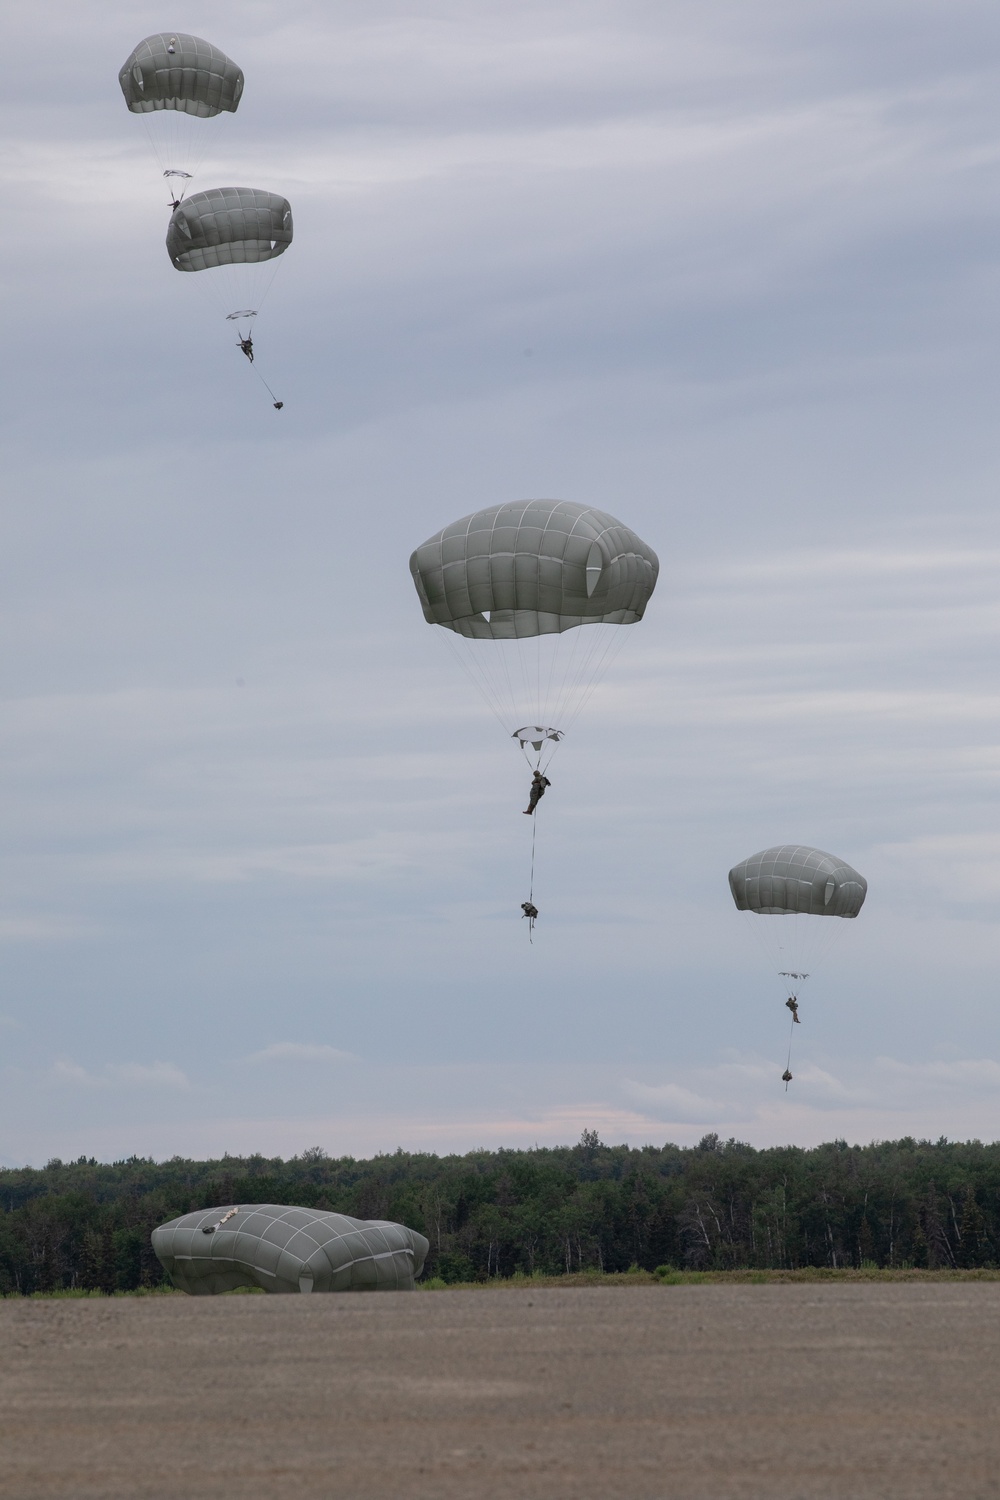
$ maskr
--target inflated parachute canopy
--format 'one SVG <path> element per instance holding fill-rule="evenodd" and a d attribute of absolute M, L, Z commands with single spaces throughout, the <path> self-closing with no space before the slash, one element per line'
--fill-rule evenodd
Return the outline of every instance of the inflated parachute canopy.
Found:
<path fill-rule="evenodd" d="M 224 187 L 197 193 L 182 201 L 174 211 L 169 222 L 166 243 L 172 263 L 179 271 L 194 272 L 224 265 L 258 263 L 274 258 L 286 250 L 293 237 L 291 208 L 287 200 L 279 195 L 260 189 Z"/>
<path fill-rule="evenodd" d="M 559 633 L 587 623 L 631 624 L 641 619 L 656 583 L 659 564 L 655 553 L 635 533 L 602 510 L 566 501 L 530 499 L 483 509 L 448 526 L 416 549 L 410 560 L 410 568 L 426 620 L 471 638 L 504 640 Z"/>
<path fill-rule="evenodd" d="M 397 1223 L 359 1220 L 338 1213 L 281 1205 L 239 1205 L 198 1210 L 161 1225 L 151 1233 L 154 1251 L 176 1287 L 193 1295 L 213 1295 L 241 1287 L 260 1288 L 269 1293 L 289 1293 L 412 1290 L 430 1245 L 421 1234 Z"/>
<path fill-rule="evenodd" d="M 185 33 L 160 33 L 146 38 L 139 43 L 120 70 L 119 80 L 128 108 L 134 113 L 149 113 L 161 110 L 174 110 L 203 118 L 236 111 L 243 91 L 244 75 L 237 65 L 221 51 L 203 39 Z"/>
<path fill-rule="evenodd" d="M 866 879 L 846 862 L 821 850 L 802 845 L 781 845 L 757 853 L 734 867 L 729 873 L 729 883 L 737 908 L 760 914 L 805 914 L 855 919 L 863 905 L 867 890 Z"/>

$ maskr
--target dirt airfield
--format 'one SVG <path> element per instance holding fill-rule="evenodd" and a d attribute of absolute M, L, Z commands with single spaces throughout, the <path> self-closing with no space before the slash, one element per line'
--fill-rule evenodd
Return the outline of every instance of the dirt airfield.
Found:
<path fill-rule="evenodd" d="M 351 1296 L 6 1300 L 0 1304 L 0 1494 L 22 1500 L 44 1497 L 180 1500 L 214 1494 L 252 1496 L 256 1500 L 510 1500 L 726 1500 L 730 1497 L 843 1500 L 1000 1497 L 1000 1282 L 924 1284 L 530 1287 Z"/>

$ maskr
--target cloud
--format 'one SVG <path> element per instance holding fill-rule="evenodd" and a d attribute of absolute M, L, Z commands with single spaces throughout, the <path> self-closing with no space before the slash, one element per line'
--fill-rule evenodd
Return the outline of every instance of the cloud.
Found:
<path fill-rule="evenodd" d="M 37 914 L 6 914 L 0 918 L 0 942 L 17 942 L 46 944 L 76 941 L 82 938 L 99 935 L 100 929 L 95 925 L 74 917 Z"/>
<path fill-rule="evenodd" d="M 688 1071 L 684 1083 L 624 1081 L 629 1096 L 664 1103 L 662 1118 L 678 1124 L 710 1124 L 723 1136 L 735 1134 L 757 1146 L 787 1143 L 811 1144 L 841 1136 L 854 1141 L 896 1138 L 905 1135 L 995 1136 L 995 1095 L 1000 1086 L 1000 1062 L 979 1058 L 912 1062 L 886 1056 L 841 1063 L 836 1073 L 809 1057 L 809 1038 L 795 1037 L 799 1058 L 792 1060 L 793 1081 L 786 1092 L 777 1078 L 783 1062 L 748 1056 Z M 689 1092 L 690 1085 L 703 1086 L 705 1095 Z"/>
<path fill-rule="evenodd" d="M 72 1083 L 87 1086 L 97 1086 L 107 1080 L 100 1080 L 78 1064 L 69 1059 L 62 1058 L 57 1060 L 52 1066 L 51 1075 L 54 1080 L 61 1082 Z"/>
<path fill-rule="evenodd" d="M 172 1063 L 159 1061 L 148 1065 L 139 1063 L 107 1064 L 98 1072 L 91 1072 L 71 1059 L 64 1058 L 55 1061 L 49 1075 L 57 1082 L 73 1084 L 87 1088 L 106 1089 L 167 1089 L 190 1091 L 191 1085 L 186 1075 Z"/>
<path fill-rule="evenodd" d="M 1000 1089 L 1000 1062 L 989 1058 L 963 1059 L 951 1061 L 905 1062 L 890 1058 L 880 1057 L 875 1064 L 875 1070 L 882 1073 L 900 1092 L 920 1089 L 929 1086 L 942 1091 L 952 1090 L 958 1095 L 971 1090 L 983 1096 Z"/>
<path fill-rule="evenodd" d="M 709 1122 L 717 1119 L 727 1112 L 727 1106 L 714 1100 L 701 1096 L 678 1084 L 646 1085 L 628 1079 L 625 1084 L 626 1092 L 637 1100 L 649 1106 L 653 1116 L 666 1122 Z"/>
<path fill-rule="evenodd" d="M 287 1041 L 271 1044 L 263 1049 L 246 1057 L 243 1061 L 251 1063 L 263 1063 L 279 1061 L 318 1063 L 335 1063 L 357 1060 L 353 1053 L 324 1044 L 299 1043 Z"/>
<path fill-rule="evenodd" d="M 860 1143 L 903 1136 L 995 1139 L 996 1103 L 1000 1063 L 976 1058 L 913 1064 L 893 1057 L 842 1063 L 836 1073 L 806 1057 L 793 1064 L 794 1079 L 787 1093 L 779 1077 L 784 1061 L 748 1056 L 730 1059 L 714 1067 L 674 1071 L 675 1077 L 637 1079 L 617 1068 L 514 1065 L 436 1068 L 362 1063 L 343 1073 L 335 1111 L 328 1109 L 328 1092 L 307 1095 L 302 1073 L 280 1111 L 248 1116 L 242 1088 L 227 1090 L 223 1074 L 213 1094 L 211 1112 L 187 1108 L 184 1118 L 135 1118 L 133 1099 L 117 1123 L 98 1115 L 88 1121 L 75 1100 L 71 1117 L 59 1125 L 50 1115 L 34 1149 L 27 1150 L 23 1119 L 10 1131 L 7 1152 L 43 1161 L 52 1155 L 104 1154 L 109 1160 L 134 1151 L 150 1155 L 294 1154 L 317 1142 L 332 1156 L 367 1156 L 396 1149 L 460 1153 L 479 1147 L 571 1145 L 592 1128 L 608 1143 L 694 1145 L 708 1130 L 761 1148 L 792 1144 L 807 1147 L 838 1138 Z M 103 1082 L 102 1102 L 113 1097 L 106 1081 L 64 1061 L 63 1081 L 86 1085 L 94 1097 Z M 392 1101 L 391 1108 L 372 1106 L 378 1092 Z"/>
<path fill-rule="evenodd" d="M 995 907 L 1000 888 L 1000 830 L 964 830 L 960 832 L 916 837 L 900 843 L 882 845 L 878 851 L 887 875 L 906 882 L 912 889 L 921 891 L 926 901 L 961 909 L 973 905 Z M 991 762 L 980 768 L 980 774 L 1000 772 L 996 748 L 991 747 Z"/>
<path fill-rule="evenodd" d="M 191 1085 L 185 1074 L 173 1064 L 165 1062 L 155 1062 L 150 1065 L 132 1063 L 107 1065 L 107 1073 L 112 1080 L 131 1087 L 162 1087 L 185 1090 L 190 1089 Z"/>

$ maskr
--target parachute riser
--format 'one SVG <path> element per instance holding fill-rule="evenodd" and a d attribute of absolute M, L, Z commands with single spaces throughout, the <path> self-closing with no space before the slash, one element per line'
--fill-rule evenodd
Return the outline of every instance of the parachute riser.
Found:
<path fill-rule="evenodd" d="M 544 773 L 551 764 L 557 747 L 553 745 L 549 748 L 544 748 L 536 753 L 531 747 L 521 745 L 521 750 L 527 764 L 532 771 L 539 770 Z"/>
<path fill-rule="evenodd" d="M 554 728 L 537 726 L 524 726 L 514 731 L 511 737 L 517 741 L 527 763 L 532 771 L 538 770 L 544 772 L 550 763 L 559 744 L 565 736 L 563 732 Z"/>

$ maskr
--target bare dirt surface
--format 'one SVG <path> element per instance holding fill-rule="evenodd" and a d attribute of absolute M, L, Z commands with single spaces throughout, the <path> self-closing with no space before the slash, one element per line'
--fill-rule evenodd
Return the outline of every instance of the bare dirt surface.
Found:
<path fill-rule="evenodd" d="M 373 1295 L 18 1301 L 0 1302 L 0 1494 L 22 1500 L 44 1497 L 179 1500 L 215 1494 L 306 1500 L 662 1500 L 814 1500 L 972 1500 L 1000 1496 L 1000 1283 L 959 1283 L 936 1286 L 894 1284 L 506 1289 Z"/>

